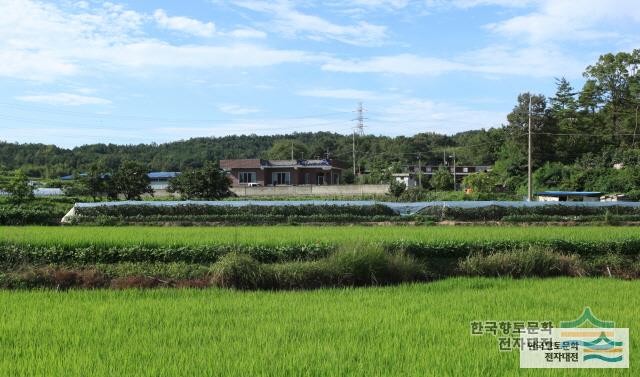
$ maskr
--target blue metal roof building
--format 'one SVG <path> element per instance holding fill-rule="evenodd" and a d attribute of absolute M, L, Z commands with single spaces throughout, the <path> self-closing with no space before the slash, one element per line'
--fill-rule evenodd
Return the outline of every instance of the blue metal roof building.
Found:
<path fill-rule="evenodd" d="M 148 177 L 153 180 L 156 179 L 160 180 L 165 179 L 169 179 L 174 178 L 181 174 L 180 172 L 150 172 L 149 174 L 148 172 Z"/>
<path fill-rule="evenodd" d="M 600 197 L 605 193 L 601 192 L 564 191 L 543 191 L 541 192 L 536 192 L 535 194 L 540 201 L 574 201 L 578 200 L 587 201 L 599 201 Z"/>

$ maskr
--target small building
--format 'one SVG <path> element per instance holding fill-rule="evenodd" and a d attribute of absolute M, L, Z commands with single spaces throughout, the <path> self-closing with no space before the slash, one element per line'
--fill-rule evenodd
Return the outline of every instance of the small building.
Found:
<path fill-rule="evenodd" d="M 418 184 L 416 177 L 416 174 L 412 173 L 394 173 L 396 174 L 392 174 L 392 175 L 397 182 L 399 182 L 404 183 L 407 188 L 416 187 Z"/>
<path fill-rule="evenodd" d="M 545 191 L 541 192 L 536 192 L 535 195 L 538 201 L 555 202 L 578 201 L 591 202 L 595 202 L 600 201 L 600 197 L 605 193 L 601 192 L 590 192 L 568 191 Z"/>
<path fill-rule="evenodd" d="M 600 201 L 605 202 L 625 202 L 632 201 L 627 195 L 623 194 L 607 194 L 609 195 L 604 195 L 600 197 Z"/>
<path fill-rule="evenodd" d="M 150 186 L 154 191 L 163 190 L 167 190 L 170 180 L 176 177 L 182 173 L 178 172 L 151 172 L 147 174 L 150 180 Z M 59 178 L 63 181 L 72 181 L 78 178 L 86 177 L 89 174 L 85 173 L 80 173 L 78 174 L 62 176 Z M 109 172 L 101 175 L 104 178 L 110 176 Z"/>
<path fill-rule="evenodd" d="M 276 160 L 254 159 L 237 159 L 235 160 L 220 160 L 220 168 L 227 172 L 232 181 L 232 186 L 279 186 L 312 185 L 335 185 L 341 182 L 343 168 L 339 166 L 334 161 L 325 159 L 317 160 Z"/>
<path fill-rule="evenodd" d="M 150 185 L 153 190 L 166 190 L 169 185 L 169 181 L 174 178 L 181 174 L 180 172 L 149 172 L 148 176 L 151 182 Z"/>
<path fill-rule="evenodd" d="M 73 175 L 75 174 L 62 176 L 61 175 L 60 180 L 65 181 L 71 181 L 79 177 L 84 177 L 88 175 L 85 173 L 80 173 L 80 174 Z"/>
<path fill-rule="evenodd" d="M 471 174 L 476 173 L 489 171 L 492 168 L 489 166 L 471 166 L 459 165 L 455 166 L 455 172 L 452 164 L 444 166 L 444 168 L 449 170 L 451 174 L 455 176 L 457 182 L 461 182 L 463 178 Z M 421 170 L 423 175 L 430 178 L 441 166 L 429 165 L 425 165 L 420 167 L 419 169 L 417 165 L 413 165 L 408 168 L 409 172 L 416 174 Z"/>

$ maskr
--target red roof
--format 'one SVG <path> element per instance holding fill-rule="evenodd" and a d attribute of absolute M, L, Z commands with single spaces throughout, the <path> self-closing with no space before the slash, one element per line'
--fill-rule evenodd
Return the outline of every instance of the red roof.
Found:
<path fill-rule="evenodd" d="M 253 168 L 261 168 L 261 159 L 235 159 L 233 160 L 220 160 L 220 169 L 232 169 Z"/>

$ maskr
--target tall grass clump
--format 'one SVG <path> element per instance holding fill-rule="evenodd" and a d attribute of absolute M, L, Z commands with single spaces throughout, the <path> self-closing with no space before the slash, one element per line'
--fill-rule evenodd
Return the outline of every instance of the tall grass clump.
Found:
<path fill-rule="evenodd" d="M 585 268 L 590 276 L 620 277 L 628 279 L 636 279 L 640 277 L 640 261 L 637 256 L 630 256 L 613 253 L 608 253 L 606 254 L 596 256 L 585 261 Z"/>
<path fill-rule="evenodd" d="M 386 285 L 425 280 L 427 276 L 426 269 L 423 264 L 412 257 L 401 253 L 387 253 L 382 248 L 347 249 L 341 250 L 326 258 L 314 261 L 298 261 L 270 264 L 260 264 L 248 255 L 232 253 L 225 256 L 212 266 L 212 282 L 215 286 L 242 289 L 311 289 L 323 287 L 333 287 Z"/>
<path fill-rule="evenodd" d="M 498 252 L 487 255 L 476 254 L 468 257 L 459 262 L 459 269 L 462 274 L 472 276 L 502 276 L 518 278 L 531 277 L 574 276 L 580 276 L 585 274 L 579 257 L 575 255 L 566 255 L 558 253 L 546 248 L 535 247 L 531 247 L 527 249 L 518 249 L 511 251 Z"/>
<path fill-rule="evenodd" d="M 379 247 L 371 246 L 365 249 L 348 249 L 339 251 L 323 261 L 327 269 L 332 272 L 339 281 L 339 285 L 348 286 L 377 285 L 383 285 L 421 280 L 426 276 L 426 268 L 412 256 L 402 253 L 390 253 Z"/>
<path fill-rule="evenodd" d="M 232 252 L 220 258 L 221 259 L 212 266 L 212 283 L 220 287 L 243 289 L 254 289 L 259 288 L 262 277 L 262 269 L 260 263 L 248 255 L 235 252 Z"/>

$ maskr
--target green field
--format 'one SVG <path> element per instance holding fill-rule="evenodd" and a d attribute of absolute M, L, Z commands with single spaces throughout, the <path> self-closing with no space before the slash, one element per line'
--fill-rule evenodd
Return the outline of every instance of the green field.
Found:
<path fill-rule="evenodd" d="M 0 242 L 21 243 L 40 245 L 100 245 L 113 246 L 138 244 L 157 245 L 201 245 L 217 243 L 236 244 L 269 244 L 322 242 L 331 243 L 353 243 L 402 240 L 431 242 L 442 241 L 471 241 L 518 240 L 529 241 L 557 239 L 579 241 L 604 241 L 640 239 L 640 231 L 635 227 L 590 226 L 578 227 L 565 227 L 475 226 L 447 227 L 381 226 L 377 227 L 357 226 L 307 226 L 222 227 L 32 227 L 0 227 Z"/>
<path fill-rule="evenodd" d="M 542 375 L 603 376 L 632 375 L 640 360 L 640 353 L 632 349 L 630 370 L 519 370 L 518 353 L 499 353 L 496 338 L 490 335 L 471 337 L 469 323 L 473 320 L 568 320 L 576 318 L 585 306 L 591 306 L 598 318 L 615 321 L 617 327 L 630 327 L 631 344 L 640 344 L 637 309 L 640 304 L 640 282 L 609 279 L 549 279 L 545 280 L 469 279 L 456 278 L 432 283 L 380 288 L 346 289 L 282 292 L 245 292 L 218 289 L 190 290 L 7 291 L 0 292 L 0 376 L 199 376 L 203 375 L 248 376 L 380 376 L 489 376 Z"/>

